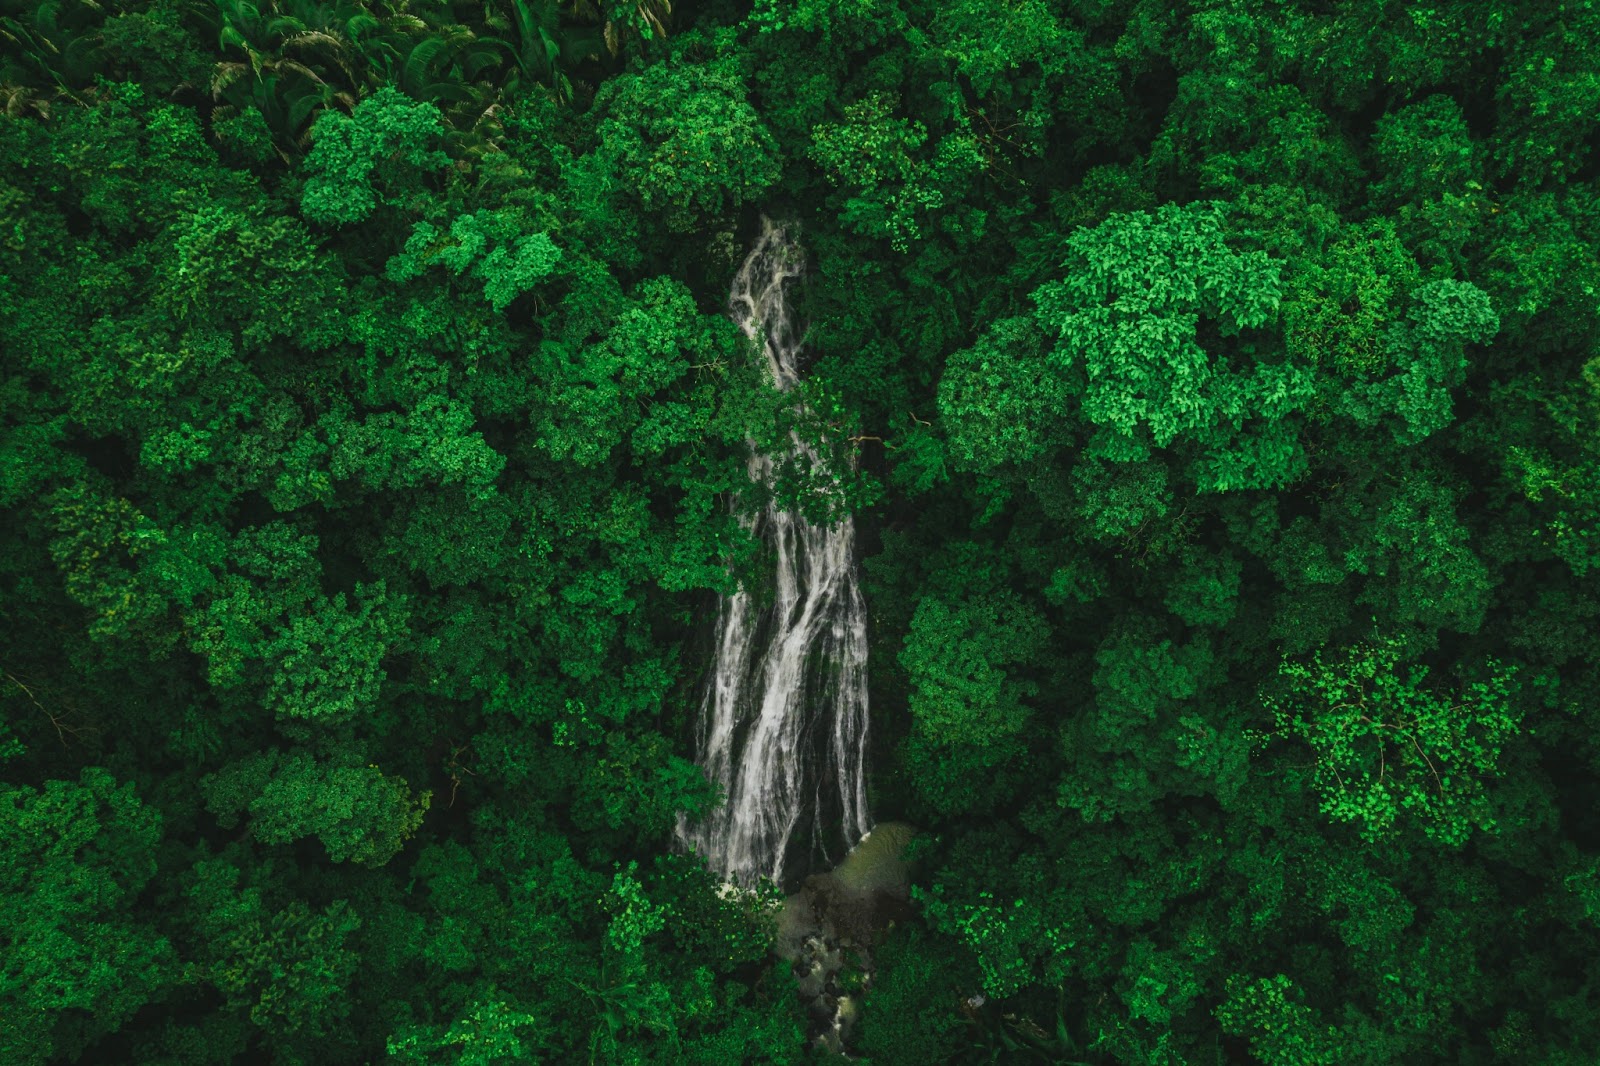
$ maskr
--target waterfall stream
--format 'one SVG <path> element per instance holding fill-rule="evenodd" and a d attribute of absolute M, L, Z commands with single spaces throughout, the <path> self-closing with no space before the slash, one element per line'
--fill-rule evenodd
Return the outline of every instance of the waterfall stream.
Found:
<path fill-rule="evenodd" d="M 679 820 L 678 836 L 732 882 L 748 885 L 765 875 L 782 886 L 814 862 L 835 862 L 871 828 L 864 795 L 867 714 L 865 610 L 854 567 L 854 526 L 849 515 L 826 527 L 769 504 L 763 513 L 741 520 L 775 555 L 774 587 L 769 607 L 744 588 L 718 601 L 713 662 L 703 697 L 696 735 L 698 763 L 726 794 L 726 802 L 695 825 Z M 774 388 L 787 392 L 798 380 L 797 360 L 803 345 L 786 302 L 788 287 L 803 272 L 803 254 L 784 228 L 763 218 L 761 235 L 734 278 L 729 301 L 729 316 L 761 347 Z M 773 473 L 774 460 L 753 450 L 747 466 L 752 482 L 768 483 Z M 825 465 L 812 448 L 791 433 L 790 454 Z"/>

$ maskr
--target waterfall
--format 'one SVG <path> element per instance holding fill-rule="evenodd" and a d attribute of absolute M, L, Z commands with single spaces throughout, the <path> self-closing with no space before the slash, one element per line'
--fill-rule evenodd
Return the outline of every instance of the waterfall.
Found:
<path fill-rule="evenodd" d="M 719 599 L 712 666 L 701 704 L 696 738 L 698 763 L 726 795 L 726 802 L 692 826 L 680 817 L 677 835 L 731 881 L 747 885 L 763 874 L 782 886 L 814 861 L 834 862 L 871 829 L 865 798 L 867 715 L 865 611 L 854 564 L 854 530 L 850 516 L 823 527 L 769 503 L 764 513 L 741 519 L 746 529 L 769 545 L 776 560 L 771 606 L 762 605 L 744 588 Z M 729 315 L 761 347 L 773 387 L 786 392 L 798 381 L 797 361 L 802 345 L 786 302 L 787 287 L 803 272 L 803 255 L 783 227 L 762 218 L 762 233 L 733 281 Z M 769 483 L 775 465 L 770 457 L 753 451 L 747 466 L 752 482 Z M 825 465 L 812 448 L 791 433 L 789 454 Z"/>

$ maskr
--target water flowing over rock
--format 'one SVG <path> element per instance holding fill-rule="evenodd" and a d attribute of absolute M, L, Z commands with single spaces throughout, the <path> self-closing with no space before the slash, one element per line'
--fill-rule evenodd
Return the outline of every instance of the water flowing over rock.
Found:
<path fill-rule="evenodd" d="M 745 519 L 746 528 L 769 544 L 776 561 L 770 606 L 744 588 L 719 600 L 713 662 L 697 725 L 697 760 L 725 793 L 728 801 L 697 824 L 679 821 L 678 836 L 730 880 L 747 885 L 764 875 L 781 885 L 805 874 L 807 865 L 836 861 L 871 828 L 865 797 L 867 714 L 865 611 L 855 572 L 853 523 L 848 516 L 824 527 L 769 504 L 764 513 Z M 784 228 L 762 219 L 763 231 L 735 278 L 730 297 L 730 316 L 762 349 L 774 387 L 784 392 L 796 385 L 802 341 L 786 301 L 789 287 L 803 272 L 803 254 Z M 748 467 L 752 482 L 768 483 L 774 468 L 772 457 L 753 452 Z M 824 466 L 824 460 L 796 436 L 791 435 L 790 454 Z"/>

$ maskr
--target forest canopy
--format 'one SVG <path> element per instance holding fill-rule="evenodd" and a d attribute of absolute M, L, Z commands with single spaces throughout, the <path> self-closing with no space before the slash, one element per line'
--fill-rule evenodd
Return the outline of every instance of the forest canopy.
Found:
<path fill-rule="evenodd" d="M 694 734 L 718 595 L 768 582 L 769 557 L 744 520 L 772 496 L 820 521 L 854 519 L 869 627 L 872 815 L 915 826 L 908 907 L 846 974 L 860 1007 L 846 1050 L 878 1066 L 997 1061 L 1142 1066 L 1593 1065 L 1600 1033 L 1600 397 L 1600 6 L 1588 0 L 1180 0 L 573 0 L 0 0 L 0 1063 L 777 1064 L 824 1061 L 789 963 L 773 955 L 772 891 L 733 894 L 673 830 L 724 801 L 695 762 Z M 804 248 L 805 379 L 783 397 L 726 311 L 729 283 L 764 215 L 790 223 Z M 830 459 L 750 484 L 749 449 L 780 455 L 793 434 Z"/>

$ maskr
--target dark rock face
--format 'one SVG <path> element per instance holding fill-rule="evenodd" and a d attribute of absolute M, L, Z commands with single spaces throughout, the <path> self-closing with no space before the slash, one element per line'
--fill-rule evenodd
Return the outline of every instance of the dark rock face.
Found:
<path fill-rule="evenodd" d="M 889 822 L 874 828 L 834 871 L 812 875 L 785 901 L 779 920 L 774 951 L 791 962 L 811 1023 L 809 1035 L 819 1047 L 846 1055 L 862 998 L 870 989 L 874 967 L 872 953 L 889 929 L 912 914 L 909 899 L 909 869 L 902 855 L 913 834 L 909 826 Z"/>

